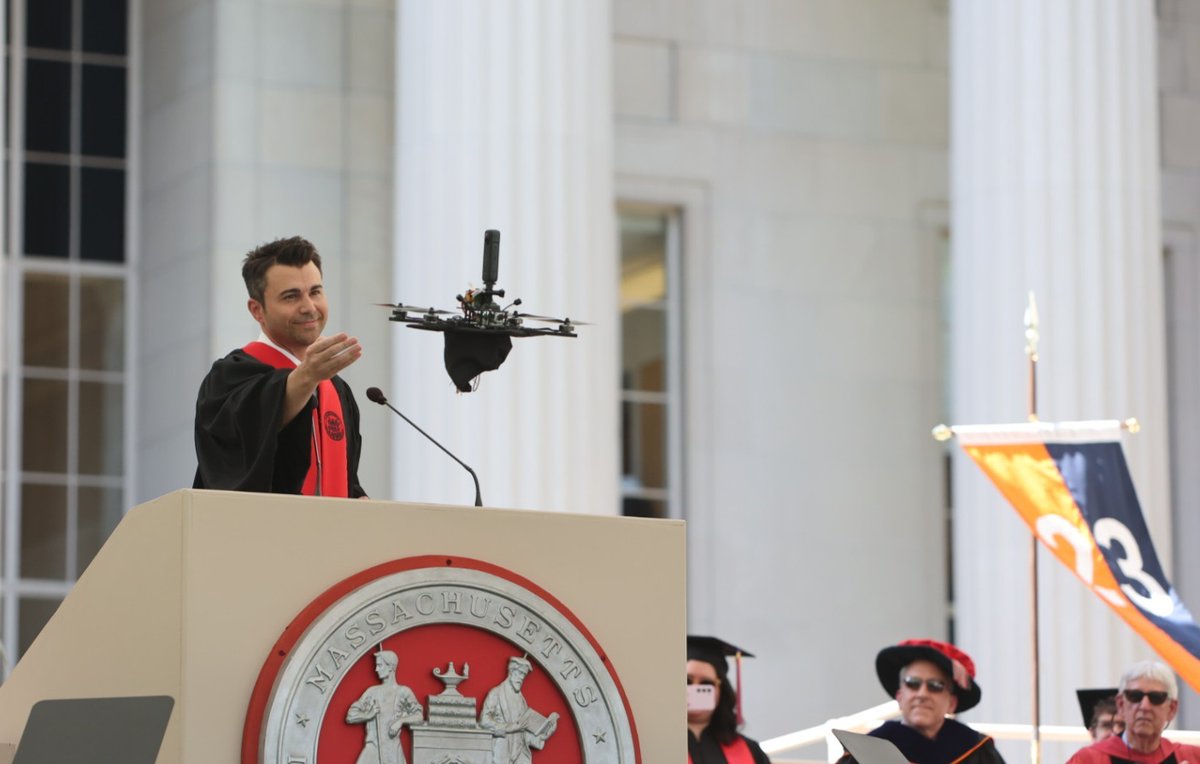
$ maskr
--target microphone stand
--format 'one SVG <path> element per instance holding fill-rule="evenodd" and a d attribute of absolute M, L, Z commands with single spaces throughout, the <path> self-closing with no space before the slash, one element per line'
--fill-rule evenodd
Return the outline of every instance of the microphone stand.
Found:
<path fill-rule="evenodd" d="M 372 387 L 367 390 L 368 399 L 390 409 L 465 469 L 471 476 L 474 482 L 475 490 L 474 506 L 483 507 L 479 481 L 473 469 L 462 461 L 400 411 L 390 404 L 387 399 L 379 388 Z"/>

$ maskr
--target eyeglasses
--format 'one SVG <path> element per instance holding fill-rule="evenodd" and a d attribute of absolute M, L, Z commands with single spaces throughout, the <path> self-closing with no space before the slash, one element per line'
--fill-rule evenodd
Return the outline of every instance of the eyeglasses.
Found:
<path fill-rule="evenodd" d="M 1164 691 L 1152 691 L 1148 692 L 1134 689 L 1127 689 L 1123 691 L 1123 696 L 1127 702 L 1135 705 L 1140 703 L 1143 698 L 1148 698 L 1153 706 L 1160 706 L 1168 700 L 1169 696 L 1168 692 Z"/>
<path fill-rule="evenodd" d="M 919 677 L 911 676 L 906 676 L 902 680 L 905 687 L 915 692 L 920 690 L 923 684 L 931 693 L 939 693 L 944 692 L 947 688 L 945 681 L 938 679 L 923 679 Z"/>
<path fill-rule="evenodd" d="M 689 677 L 687 679 L 687 685 L 720 686 L 720 680 L 701 678 Z"/>

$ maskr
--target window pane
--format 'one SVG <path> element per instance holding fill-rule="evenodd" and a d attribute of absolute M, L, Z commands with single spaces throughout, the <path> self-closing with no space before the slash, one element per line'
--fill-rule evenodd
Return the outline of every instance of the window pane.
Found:
<path fill-rule="evenodd" d="M 71 50 L 72 0 L 29 0 L 26 4 L 26 45 L 32 48 L 49 48 L 63 50 Z"/>
<path fill-rule="evenodd" d="M 26 597 L 21 599 L 18 606 L 19 632 L 19 653 L 23 655 L 46 624 L 56 611 L 61 601 L 57 599 L 38 599 Z"/>
<path fill-rule="evenodd" d="M 624 389 L 661 392 L 666 390 L 666 314 L 663 308 L 653 307 L 649 308 L 635 308 L 624 312 L 622 319 L 622 384 Z"/>
<path fill-rule="evenodd" d="M 620 216 L 621 256 L 621 298 L 623 306 L 661 301 L 667 296 L 666 259 L 668 216 L 662 214 L 634 214 L 623 211 Z"/>
<path fill-rule="evenodd" d="M 24 249 L 27 254 L 66 257 L 69 253 L 69 169 L 65 166 L 26 162 L 25 175 Z"/>
<path fill-rule="evenodd" d="M 26 378 L 23 385 L 22 429 L 23 433 L 21 450 L 23 469 L 29 471 L 65 473 L 67 464 L 67 402 L 68 387 L 66 381 L 32 379 Z"/>
<path fill-rule="evenodd" d="M 78 456 L 80 474 L 120 476 L 123 470 L 123 385 L 106 383 L 80 382 L 79 387 L 79 423 Z"/>
<path fill-rule="evenodd" d="M 122 262 L 124 258 L 125 207 L 124 190 L 125 172 L 120 170 L 89 168 L 81 168 L 81 258 L 89 260 L 100 260 L 110 262 Z"/>
<path fill-rule="evenodd" d="M 21 506 L 21 528 L 20 575 L 25 578 L 38 578 L 64 580 L 66 575 L 66 550 L 67 500 L 66 487 L 30 484 L 22 485 Z"/>
<path fill-rule="evenodd" d="M 84 64 L 82 70 L 82 153 L 86 155 L 120 158 L 125 157 L 126 107 L 126 69 L 122 67 Z"/>
<path fill-rule="evenodd" d="M 69 364 L 68 332 L 69 310 L 69 279 L 64 275 L 28 273 L 25 278 L 24 301 L 24 362 L 27 366 L 66 368 Z"/>
<path fill-rule="evenodd" d="M 70 123 L 71 69 L 70 64 L 63 62 L 26 59 L 26 91 L 29 96 L 26 100 L 25 135 L 26 148 L 31 151 L 70 153 Z"/>
<path fill-rule="evenodd" d="M 91 370 L 124 371 L 124 339 L 125 323 L 124 300 L 124 281 L 116 279 L 94 278 L 83 278 L 80 282 L 80 368 Z"/>
<path fill-rule="evenodd" d="M 123 493 L 120 489 L 80 487 L 78 491 L 78 525 L 77 570 L 81 572 L 86 568 L 122 518 L 123 510 Z"/>
<path fill-rule="evenodd" d="M 665 488 L 667 484 L 666 441 L 666 406 L 661 404 L 635 403 L 625 402 L 622 407 L 623 467 L 623 480 L 625 491 L 630 494 L 640 488 Z"/>
<path fill-rule="evenodd" d="M 125 0 L 85 0 L 83 7 L 83 47 L 84 51 L 119 55 L 125 55 L 127 47 L 127 5 Z"/>

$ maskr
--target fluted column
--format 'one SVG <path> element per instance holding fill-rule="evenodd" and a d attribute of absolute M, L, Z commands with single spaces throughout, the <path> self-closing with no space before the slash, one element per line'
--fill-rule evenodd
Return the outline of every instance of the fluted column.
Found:
<path fill-rule="evenodd" d="M 618 467 L 616 262 L 611 172 L 610 22 L 608 4 L 584 0 L 400 1 L 398 9 L 394 300 L 453 308 L 455 295 L 480 284 L 484 229 L 500 229 L 499 286 L 525 301 L 522 310 L 600 322 L 580 329 L 578 339 L 520 338 L 500 370 L 484 374 L 477 392 L 458 395 L 442 367 L 442 336 L 395 326 L 392 400 L 477 470 L 486 505 L 603 513 L 617 510 Z M 469 503 L 472 496 L 469 476 L 402 422 L 394 427 L 393 496 L 400 500 Z"/>
<path fill-rule="evenodd" d="M 1036 293 L 1042 325 L 1037 411 L 1044 420 L 1139 417 L 1144 431 L 1125 440 L 1127 457 L 1158 552 L 1170 570 L 1170 534 L 1163 295 L 1158 170 L 1154 4 L 1105 0 L 1045 3 L 1040 0 L 968 0 L 955 3 L 952 10 L 953 410 L 956 423 L 1019 422 L 1028 414 L 1022 316 L 1028 289 Z M 955 580 L 958 639 L 978 659 L 985 693 L 979 714 L 995 721 L 1028 722 L 1030 710 L 1029 645 L 1029 533 L 982 475 L 960 453 L 954 466 Z M 1054 559 L 1040 551 L 1042 723 L 1079 724 L 1074 688 L 1115 683 L 1123 666 L 1151 651 Z"/>

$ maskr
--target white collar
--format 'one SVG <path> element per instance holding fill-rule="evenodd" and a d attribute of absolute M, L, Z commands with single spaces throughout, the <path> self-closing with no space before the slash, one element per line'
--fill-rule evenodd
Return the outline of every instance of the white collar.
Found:
<path fill-rule="evenodd" d="M 261 330 L 257 341 L 266 344 L 277 350 L 299 367 L 301 361 L 289 351 L 276 343 L 263 332 Z"/>

